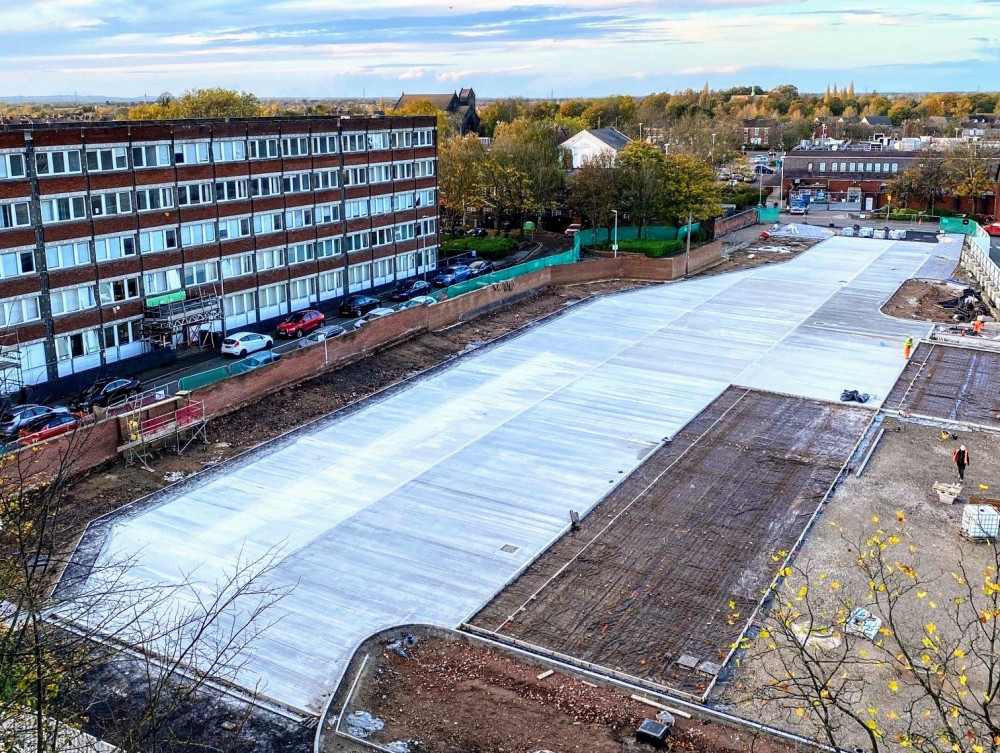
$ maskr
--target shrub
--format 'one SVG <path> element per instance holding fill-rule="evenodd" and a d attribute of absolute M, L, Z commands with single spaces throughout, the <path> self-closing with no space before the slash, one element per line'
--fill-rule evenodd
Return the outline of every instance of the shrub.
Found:
<path fill-rule="evenodd" d="M 475 250 L 478 257 L 492 261 L 502 259 L 508 256 L 518 248 L 518 240 L 512 237 L 492 236 L 490 237 L 466 237 L 443 241 L 441 245 L 442 251 L 449 256 L 455 255 L 470 251 Z"/>
<path fill-rule="evenodd" d="M 685 242 L 678 240 L 654 240 L 632 239 L 619 241 L 619 251 L 633 253 L 641 253 L 650 258 L 658 258 L 674 255 L 685 250 Z M 611 242 L 600 242 L 599 247 L 606 250 L 611 248 Z M 696 238 L 698 234 L 693 234 L 692 239 Z"/>

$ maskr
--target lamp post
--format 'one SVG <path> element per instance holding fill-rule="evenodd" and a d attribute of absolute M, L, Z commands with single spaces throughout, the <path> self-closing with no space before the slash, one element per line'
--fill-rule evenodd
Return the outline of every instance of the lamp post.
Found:
<path fill-rule="evenodd" d="M 786 153 L 783 153 L 781 159 L 780 170 L 779 193 L 778 202 L 779 214 L 783 203 L 783 180 L 784 164 L 786 156 Z"/>
<path fill-rule="evenodd" d="M 617 258 L 618 242 L 617 244 L 618 216 L 618 210 L 612 210 L 614 217 L 614 229 L 613 242 L 612 246 L 614 258 Z"/>
<path fill-rule="evenodd" d="M 692 216 L 692 211 L 689 209 L 686 233 L 686 241 L 685 264 L 684 277 L 688 278 L 689 264 L 690 247 Z"/>
<path fill-rule="evenodd" d="M 642 125 L 644 125 L 640 122 L 638 123 L 639 129 L 639 140 L 642 141 Z"/>
<path fill-rule="evenodd" d="M 716 139 L 716 133 L 713 132 L 711 135 L 712 141 L 712 148 L 710 153 L 710 157 L 712 165 L 713 171 L 715 166 L 714 159 L 714 151 Z"/>

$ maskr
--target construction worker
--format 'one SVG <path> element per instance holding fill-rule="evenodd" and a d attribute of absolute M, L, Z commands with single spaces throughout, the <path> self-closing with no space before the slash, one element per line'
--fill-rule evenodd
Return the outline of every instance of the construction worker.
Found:
<path fill-rule="evenodd" d="M 970 465 L 970 457 L 965 445 L 961 445 L 953 454 L 953 459 L 957 467 L 960 480 L 964 480 L 964 474 L 966 467 Z"/>
<path fill-rule="evenodd" d="M 904 356 L 905 360 L 910 358 L 911 351 L 914 345 L 914 340 L 912 336 L 908 336 L 904 342 Z"/>
<path fill-rule="evenodd" d="M 977 317 L 974 321 L 972 326 L 972 330 L 975 335 L 982 335 L 984 324 L 981 318 Z"/>

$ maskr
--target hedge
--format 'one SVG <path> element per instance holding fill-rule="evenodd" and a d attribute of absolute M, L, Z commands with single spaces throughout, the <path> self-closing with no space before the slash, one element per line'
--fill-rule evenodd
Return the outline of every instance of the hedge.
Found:
<path fill-rule="evenodd" d="M 679 240 L 656 240 L 633 239 L 619 241 L 618 247 L 621 252 L 641 253 L 650 258 L 659 258 L 676 254 L 683 251 L 686 245 L 685 241 Z M 610 242 L 602 242 L 599 246 L 605 249 L 610 249 Z M 697 237 L 697 233 L 692 235 L 693 239 Z"/>
<path fill-rule="evenodd" d="M 478 257 L 490 260 L 496 260 L 505 258 L 515 251 L 518 245 L 518 240 L 512 237 L 492 236 L 490 237 L 468 237 L 446 240 L 441 243 L 441 250 L 449 256 L 475 250 Z"/>

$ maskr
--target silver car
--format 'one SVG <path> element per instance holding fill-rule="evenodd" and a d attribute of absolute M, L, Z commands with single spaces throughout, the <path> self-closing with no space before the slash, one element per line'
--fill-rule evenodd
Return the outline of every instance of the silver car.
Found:
<path fill-rule="evenodd" d="M 395 309 L 382 307 L 380 307 L 372 310 L 359 319 L 354 324 L 354 328 L 359 329 L 367 322 L 395 313 Z"/>
<path fill-rule="evenodd" d="M 345 334 L 347 330 L 343 327 L 338 325 L 327 325 L 318 328 L 305 337 L 299 340 L 298 347 L 307 347 L 322 342 L 327 339 L 339 336 Z"/>

